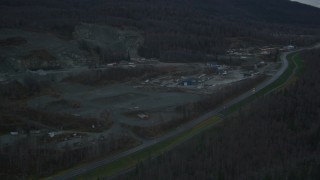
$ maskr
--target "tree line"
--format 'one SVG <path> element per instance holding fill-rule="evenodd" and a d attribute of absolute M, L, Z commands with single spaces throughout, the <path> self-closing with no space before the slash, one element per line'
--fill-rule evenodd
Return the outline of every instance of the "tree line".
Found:
<path fill-rule="evenodd" d="M 152 57 L 167 61 L 198 61 L 202 59 L 201 54 L 221 54 L 241 37 L 247 38 L 248 42 L 239 41 L 245 44 L 251 42 L 278 44 L 290 44 L 301 45 L 316 41 L 319 34 L 318 28 L 320 24 L 314 17 L 320 16 L 320 11 L 315 8 L 305 6 L 284 0 L 255 1 L 249 0 L 240 1 L 236 0 L 228 0 L 224 1 L 218 0 L 206 1 L 186 0 L 182 1 L 176 0 L 169 1 L 141 0 L 95 0 L 91 1 L 85 0 L 60 0 L 56 1 L 42 0 L 32 0 L 28 1 L 20 0 L 5 0 L 0 3 L 0 28 L 18 28 L 53 32 L 59 36 L 65 38 L 72 39 L 75 26 L 80 23 L 90 23 L 108 25 L 122 29 L 131 28 L 143 33 L 144 41 L 139 50 L 139 55 L 148 58 Z M 126 54 L 117 54 L 117 52 L 107 52 L 104 56 L 112 58 L 126 57 Z"/>
<path fill-rule="evenodd" d="M 222 127 L 213 129 L 199 136 L 194 138 L 173 150 L 158 157 L 139 164 L 131 173 L 122 176 L 117 179 L 181 179 L 185 180 L 190 179 L 215 179 L 219 180 L 224 179 L 290 179 L 294 180 L 303 179 L 320 179 L 320 169 L 320 113 L 319 109 L 320 105 L 320 86 L 317 82 L 320 74 L 318 68 L 320 65 L 320 50 L 306 52 L 302 54 L 306 69 L 305 73 L 295 82 L 278 92 L 266 97 L 262 97 L 248 106 L 242 108 L 235 114 L 226 120 Z"/>

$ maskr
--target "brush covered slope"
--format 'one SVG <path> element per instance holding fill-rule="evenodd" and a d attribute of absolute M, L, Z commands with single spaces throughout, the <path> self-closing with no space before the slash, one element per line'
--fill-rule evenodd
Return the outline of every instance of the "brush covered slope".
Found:
<path fill-rule="evenodd" d="M 164 61 L 205 61 L 211 55 L 223 54 L 228 48 L 242 46 L 268 44 L 286 44 L 302 45 L 314 42 L 319 38 L 319 31 L 320 21 L 316 17 L 320 17 L 320 9 L 285 0 L 168 0 L 77 0 L 60 0 L 56 1 L 42 0 L 32 0 L 28 1 L 20 0 L 2 0 L 0 4 L 0 28 L 16 28 L 37 31 L 51 32 L 64 39 L 74 39 L 77 26 L 82 23 L 98 24 L 119 29 L 131 29 L 140 33 L 142 37 L 141 43 L 137 43 L 137 56 L 152 58 L 159 58 Z M 106 58 L 113 61 L 124 59 L 127 55 L 127 51 L 121 51 L 111 48 L 104 50 L 99 47 L 95 54 L 104 53 L 99 57 L 113 57 L 116 53 L 118 58 Z"/>

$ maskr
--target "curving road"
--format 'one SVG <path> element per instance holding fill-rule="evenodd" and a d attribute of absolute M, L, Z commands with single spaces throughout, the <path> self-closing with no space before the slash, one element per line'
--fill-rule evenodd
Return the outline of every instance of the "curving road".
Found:
<path fill-rule="evenodd" d="M 157 139 L 152 140 L 144 143 L 136 147 L 120 153 L 114 156 L 90 163 L 85 166 L 70 170 L 61 175 L 57 175 L 57 176 L 46 178 L 52 180 L 59 180 L 70 179 L 110 163 L 114 161 L 144 149 L 163 141 L 176 136 L 192 128 L 198 124 L 214 116 L 219 115 L 219 113 L 225 109 L 230 107 L 253 95 L 252 89 L 227 103 L 220 107 L 208 113 L 201 116 L 196 119 L 181 126 L 174 131 L 170 132 L 167 134 Z M 304 50 L 319 48 L 320 44 L 315 45 L 315 46 L 307 48 L 303 48 L 299 49 L 289 52 L 282 53 L 281 55 L 282 67 L 278 70 L 276 74 L 266 81 L 260 84 L 256 88 L 256 92 L 261 90 L 278 79 L 285 71 L 288 67 L 288 63 L 287 56 L 292 53 L 297 52 Z M 212 125 L 217 124 L 223 120 L 221 120 Z"/>

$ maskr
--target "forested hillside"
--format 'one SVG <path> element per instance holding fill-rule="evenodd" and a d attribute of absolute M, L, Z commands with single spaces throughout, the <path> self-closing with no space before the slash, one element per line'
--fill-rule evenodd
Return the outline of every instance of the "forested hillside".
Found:
<path fill-rule="evenodd" d="M 139 51 L 140 56 L 160 58 L 166 61 L 183 61 L 202 60 L 206 58 L 205 54 L 223 54 L 228 47 L 271 43 L 276 44 L 290 44 L 301 45 L 316 41 L 319 36 L 319 31 L 315 29 L 320 26 L 320 20 L 314 17 L 320 17 L 319 9 L 284 0 L 192 0 L 67 0 L 59 0 L 55 1 L 47 0 L 1 0 L 0 5 L 0 27 L 19 28 L 35 31 L 47 31 L 52 32 L 64 38 L 72 39 L 75 25 L 83 22 L 88 23 L 108 25 L 120 28 L 132 28 L 141 32 L 144 38 L 144 42 Z"/>
<path fill-rule="evenodd" d="M 148 161 L 139 165 L 129 176 L 124 176 L 118 179 L 164 179 L 166 180 L 177 179 L 185 180 L 190 179 L 226 179 L 242 179 L 246 180 L 251 179 L 288 179 L 292 180 L 309 179 L 320 179 L 320 115 L 320 86 L 316 80 L 320 75 L 319 67 L 320 65 L 320 50 L 302 53 L 302 58 L 305 64 L 306 70 L 300 78 L 287 89 L 267 97 L 257 100 L 257 102 L 241 110 L 232 118 L 228 120 L 220 130 L 214 130 L 183 144 L 178 148 L 153 160 Z"/>

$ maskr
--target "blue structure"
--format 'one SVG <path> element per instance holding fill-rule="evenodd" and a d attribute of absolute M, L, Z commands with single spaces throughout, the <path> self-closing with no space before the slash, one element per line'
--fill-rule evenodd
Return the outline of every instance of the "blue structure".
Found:
<path fill-rule="evenodd" d="M 182 80 L 180 83 L 180 85 L 185 86 L 191 86 L 198 85 L 199 81 L 197 78 L 190 78 L 188 79 Z"/>

